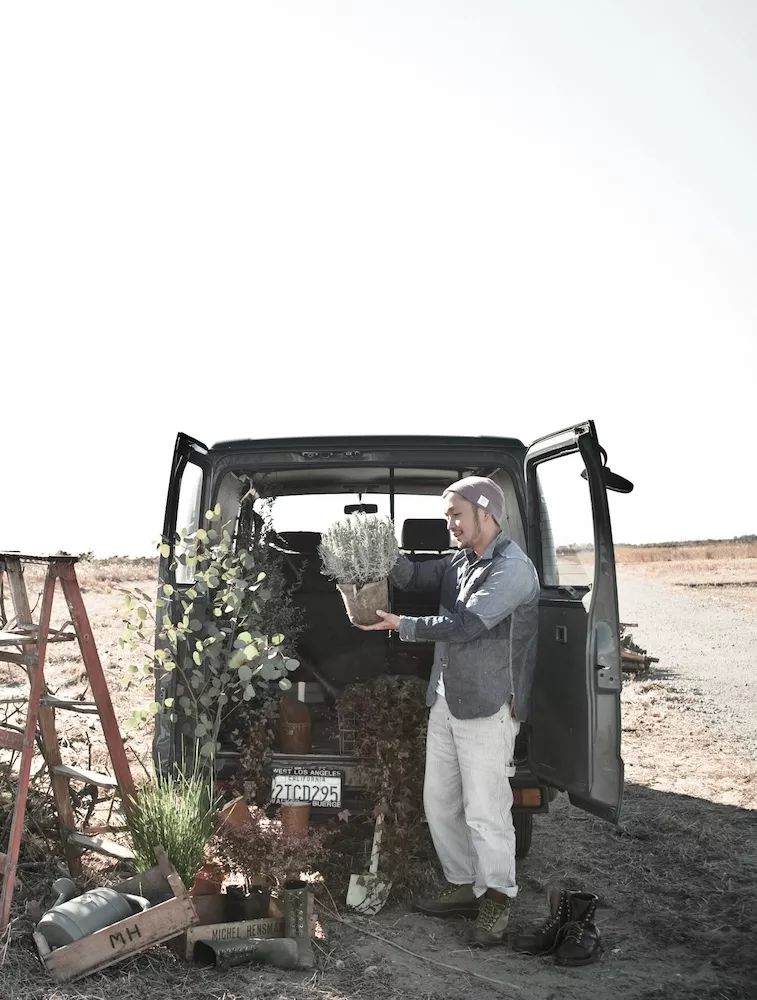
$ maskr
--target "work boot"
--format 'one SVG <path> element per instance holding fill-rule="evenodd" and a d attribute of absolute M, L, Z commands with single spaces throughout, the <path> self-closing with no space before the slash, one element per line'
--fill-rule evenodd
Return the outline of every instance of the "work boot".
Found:
<path fill-rule="evenodd" d="M 195 960 L 224 968 L 251 963 L 268 964 L 278 968 L 288 970 L 298 967 L 299 953 L 297 941 L 289 938 L 258 939 L 254 938 L 241 938 L 223 941 L 205 940 L 195 942 L 194 953 Z"/>
<path fill-rule="evenodd" d="M 478 915 L 481 902 L 474 894 L 472 884 L 449 884 L 437 897 L 421 897 L 413 901 L 412 909 L 429 916 L 445 917 L 450 916 L 465 916 L 474 918 Z"/>
<path fill-rule="evenodd" d="M 592 893 L 570 892 L 570 920 L 562 929 L 555 956 L 555 964 L 563 966 L 583 966 L 598 960 L 601 952 L 600 935 L 594 921 L 598 897 Z"/>
<path fill-rule="evenodd" d="M 544 955 L 552 953 L 556 948 L 561 938 L 562 929 L 570 922 L 570 894 L 565 890 L 552 888 L 548 890 L 547 897 L 550 909 L 550 914 L 541 926 L 528 933 L 517 935 L 513 941 L 513 951 L 534 955 Z"/>
<path fill-rule="evenodd" d="M 297 969 L 311 969 L 315 963 L 311 942 L 309 922 L 309 899 L 310 893 L 307 883 L 294 879 L 285 881 L 283 891 L 283 904 L 285 928 L 284 937 L 296 940 L 298 949 Z"/>
<path fill-rule="evenodd" d="M 474 947 L 491 947 L 503 943 L 508 923 L 512 901 L 509 896 L 489 889 L 482 900 L 481 905 L 477 918 L 468 935 L 468 944 Z"/>

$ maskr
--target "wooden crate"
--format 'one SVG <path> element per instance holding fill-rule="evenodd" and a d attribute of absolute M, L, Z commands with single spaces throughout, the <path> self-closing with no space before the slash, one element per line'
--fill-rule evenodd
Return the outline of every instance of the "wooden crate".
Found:
<path fill-rule="evenodd" d="M 195 897 L 194 902 L 198 917 L 198 923 L 186 929 L 184 933 L 167 943 L 175 952 L 188 961 L 193 961 L 196 944 L 201 941 L 245 940 L 252 938 L 284 937 L 284 922 L 280 901 L 272 896 L 268 916 L 256 919 L 240 920 L 224 919 L 227 902 L 226 894 L 214 894 Z M 309 920 L 311 935 L 315 932 L 316 920 L 312 894 L 309 898 Z"/>
<path fill-rule="evenodd" d="M 151 900 L 162 899 L 146 911 L 129 917 L 63 947 L 51 949 L 43 936 L 35 932 L 34 937 L 43 965 L 52 977 L 59 981 L 79 979 L 140 953 L 153 946 L 165 942 L 199 922 L 193 900 L 163 852 L 155 849 L 159 862 L 157 867 L 130 879 L 113 888 L 123 891 L 140 892 Z M 165 898 L 170 890 L 171 898 Z"/>

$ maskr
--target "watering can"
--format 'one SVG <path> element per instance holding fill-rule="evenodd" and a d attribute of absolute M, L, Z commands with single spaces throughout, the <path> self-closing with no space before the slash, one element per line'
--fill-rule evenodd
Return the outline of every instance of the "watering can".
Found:
<path fill-rule="evenodd" d="M 97 888 L 76 896 L 77 889 L 75 884 L 70 878 L 60 878 L 53 883 L 52 890 L 58 894 L 57 900 L 38 922 L 36 931 L 44 937 L 51 948 L 62 947 L 137 913 L 142 912 L 150 907 L 150 901 L 143 897 L 119 892 L 110 888 Z"/>

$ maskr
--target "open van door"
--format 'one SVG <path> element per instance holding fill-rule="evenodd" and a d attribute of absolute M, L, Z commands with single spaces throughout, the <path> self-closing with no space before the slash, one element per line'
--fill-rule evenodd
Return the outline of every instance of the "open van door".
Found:
<path fill-rule="evenodd" d="M 174 560 L 174 548 L 180 547 L 175 538 L 184 527 L 190 534 L 199 528 L 208 477 L 207 446 L 186 434 L 179 433 L 176 440 L 171 466 L 162 535 L 162 541 L 171 547 L 167 557 L 161 553 L 159 568 L 159 580 L 174 585 L 178 597 L 182 586 L 192 584 L 194 569 L 179 564 L 175 571 L 171 570 Z M 156 768 L 161 773 L 171 772 L 176 758 L 176 731 L 166 713 L 160 711 L 156 716 L 156 726 L 153 741 L 153 755 Z M 175 672 L 156 674 L 156 701 L 162 703 L 164 697 L 172 694 L 172 688 L 176 681 Z"/>
<path fill-rule="evenodd" d="M 592 420 L 537 440 L 528 450 L 525 462 L 528 497 L 529 553 L 538 570 L 541 584 L 539 637 L 530 722 L 529 763 L 533 773 L 547 783 L 568 792 L 572 804 L 616 823 L 621 812 L 624 770 L 621 755 L 621 657 L 614 553 L 606 489 L 614 476 L 604 467 L 605 451 L 600 447 Z"/>

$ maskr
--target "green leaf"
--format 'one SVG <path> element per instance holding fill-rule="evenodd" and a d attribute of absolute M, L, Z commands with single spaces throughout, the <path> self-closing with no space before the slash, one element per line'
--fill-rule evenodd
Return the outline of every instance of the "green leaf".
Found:
<path fill-rule="evenodd" d="M 174 698 L 172 697 L 167 697 L 164 702 L 165 708 L 169 708 L 173 707 L 174 703 Z"/>
<path fill-rule="evenodd" d="M 239 679 L 240 683 L 245 683 L 251 680 L 252 676 L 252 669 L 248 665 L 244 664 L 239 667 L 238 674 Z"/>
<path fill-rule="evenodd" d="M 162 543 L 159 547 L 159 551 L 161 556 L 165 558 L 169 557 L 171 550 L 170 546 L 166 543 Z"/>
<path fill-rule="evenodd" d="M 198 541 L 203 542 L 207 541 L 208 537 L 207 531 L 203 529 L 198 529 L 196 533 L 196 537 Z"/>
<path fill-rule="evenodd" d="M 173 628 L 173 623 L 171 617 L 167 614 L 165 614 L 162 619 L 162 624 L 164 628 L 169 629 Z"/>
<path fill-rule="evenodd" d="M 278 681 L 280 689 L 286 691 L 292 689 L 292 682 L 287 677 L 283 677 Z"/>
<path fill-rule="evenodd" d="M 172 585 L 167 583 L 163 585 L 163 592 L 164 596 L 169 597 L 173 595 L 174 589 Z"/>
<path fill-rule="evenodd" d="M 138 617 L 142 620 L 147 620 L 148 614 L 147 610 L 143 607 L 139 607 L 137 610 Z"/>
<path fill-rule="evenodd" d="M 255 690 L 253 684 L 247 684 L 243 692 L 243 700 L 248 701 L 255 697 Z"/>
<path fill-rule="evenodd" d="M 252 643 L 245 647 L 244 652 L 246 659 L 251 660 L 259 655 L 259 651 L 254 643 Z"/>
<path fill-rule="evenodd" d="M 137 720 L 132 717 L 128 717 L 124 722 L 123 727 L 125 731 L 130 731 L 136 728 L 138 724 Z"/>
<path fill-rule="evenodd" d="M 195 651 L 192 655 L 192 659 L 196 665 L 201 666 L 202 662 L 202 658 L 199 652 Z"/>
<path fill-rule="evenodd" d="M 158 714 L 161 710 L 161 705 L 156 702 L 151 702 L 148 707 L 149 712 L 153 714 Z"/>
<path fill-rule="evenodd" d="M 263 571 L 262 571 L 258 574 L 256 582 L 259 583 L 265 579 L 266 579 L 267 574 Z"/>
<path fill-rule="evenodd" d="M 295 670 L 300 666 L 300 662 L 297 659 L 290 658 L 286 659 L 284 664 L 286 669 L 291 672 Z"/>

